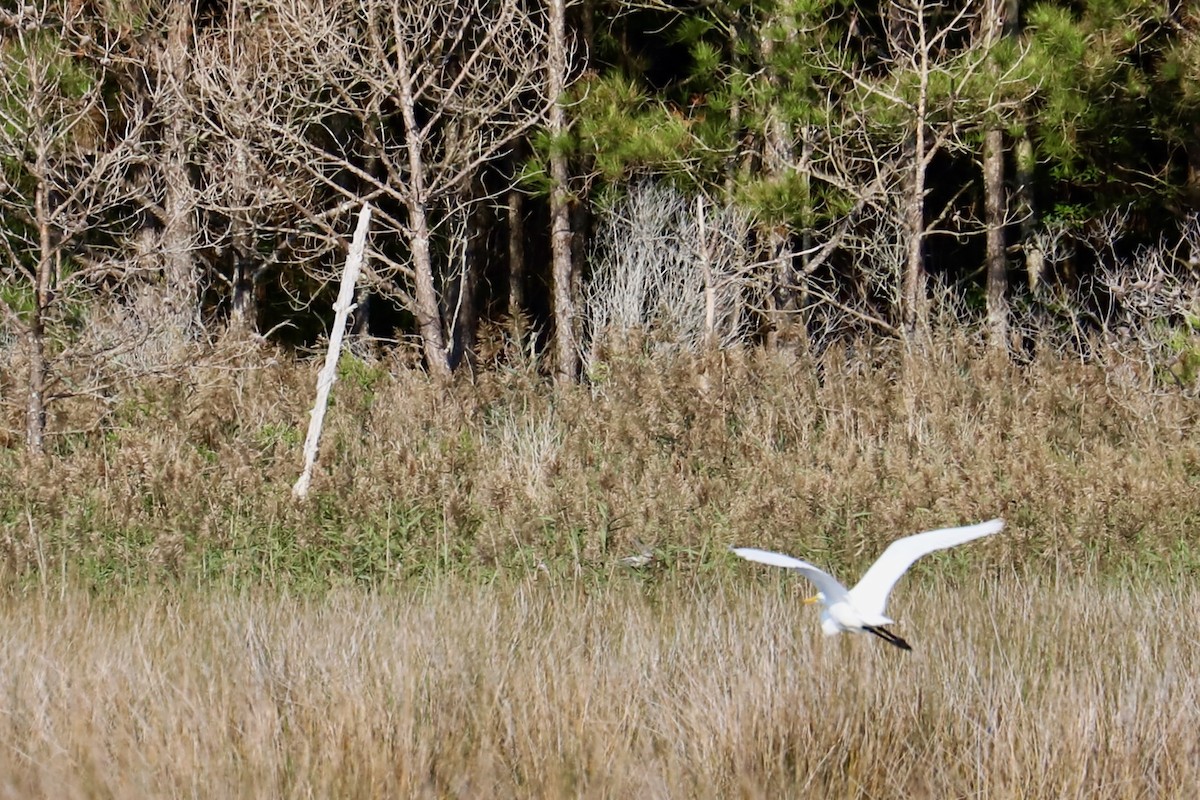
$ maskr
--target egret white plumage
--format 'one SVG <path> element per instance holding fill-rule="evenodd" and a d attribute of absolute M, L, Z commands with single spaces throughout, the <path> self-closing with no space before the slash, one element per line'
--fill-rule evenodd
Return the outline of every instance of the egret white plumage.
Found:
<path fill-rule="evenodd" d="M 891 543 L 852 589 L 848 589 L 833 577 L 810 563 L 778 553 L 751 548 L 731 548 L 735 554 L 747 560 L 797 570 L 818 588 L 816 596 L 806 599 L 806 603 L 818 602 L 822 604 L 821 624 L 826 636 L 844 632 L 869 632 L 903 650 L 911 650 L 910 645 L 897 635 L 883 627 L 894 623 L 884 612 L 888 596 L 898 580 L 918 558 L 929 553 L 951 547 L 999 532 L 1004 526 L 1003 520 L 995 519 L 970 526 L 933 530 L 899 539 Z"/>

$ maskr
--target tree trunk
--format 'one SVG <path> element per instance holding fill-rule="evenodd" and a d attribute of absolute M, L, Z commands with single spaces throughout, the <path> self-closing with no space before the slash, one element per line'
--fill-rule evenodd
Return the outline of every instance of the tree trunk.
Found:
<path fill-rule="evenodd" d="M 335 319 L 329 335 L 329 343 L 324 365 L 318 376 L 316 397 L 310 418 L 303 450 L 304 464 L 302 471 L 292 490 L 293 498 L 306 499 L 310 484 L 324 418 L 328 405 L 328 398 L 336 379 L 337 367 L 348 316 L 353 309 L 352 300 L 356 292 L 355 288 L 363 263 L 372 210 L 369 203 L 364 203 L 359 215 L 355 231 L 342 274 L 338 297 L 334 305 Z"/>
<path fill-rule="evenodd" d="M 524 293 L 525 271 L 524 228 L 524 195 L 518 188 L 511 188 L 508 194 L 507 214 L 508 218 L 508 259 L 509 263 L 508 284 L 508 311 L 511 337 L 517 346 L 522 347 L 525 331 L 525 298 Z"/>
<path fill-rule="evenodd" d="M 909 341 L 922 339 L 927 333 L 928 320 L 927 281 L 924 258 L 926 171 L 930 155 L 927 150 L 928 93 L 929 89 L 930 53 L 923 8 L 916 31 L 917 39 L 915 52 L 919 78 L 912 144 L 911 168 L 908 177 L 903 213 L 906 247 L 905 271 L 902 289 L 902 327 Z"/>
<path fill-rule="evenodd" d="M 26 332 L 28 343 L 29 361 L 27 405 L 26 412 L 26 444 L 29 451 L 39 455 L 44 452 L 44 438 L 46 423 L 45 395 L 47 372 L 47 365 L 44 342 L 44 322 L 40 308 L 35 307 L 32 312 L 30 323 Z M 39 263 L 39 271 L 43 268 Z"/>
<path fill-rule="evenodd" d="M 434 281 L 430 231 L 426 195 L 422 132 L 417 122 L 413 92 L 414 77 L 405 47 L 401 44 L 395 49 L 399 73 L 403 76 L 397 87 L 405 130 L 405 142 L 410 171 L 405 203 L 409 217 L 410 247 L 415 277 L 415 315 L 420 333 L 427 366 L 431 374 L 442 381 L 448 379 L 451 372 Z"/>
<path fill-rule="evenodd" d="M 983 170 L 985 201 L 986 250 L 986 300 L 989 343 L 994 349 L 1008 349 L 1008 308 L 1007 297 L 1008 283 L 1005 229 L 1007 210 L 1004 163 L 1004 132 L 998 127 L 985 131 L 983 149 Z M 1005 0 L 987 0 L 982 21 L 985 46 L 990 49 L 998 42 L 1005 29 Z"/>
<path fill-rule="evenodd" d="M 566 156 L 555 146 L 550 157 L 552 187 L 550 199 L 553 299 L 555 325 L 556 363 L 556 379 L 559 384 L 573 383 L 578 373 L 578 350 L 575 339 L 575 325 L 576 313 L 573 290 L 575 267 L 573 260 L 568 181 L 569 177 Z M 563 95 L 565 88 L 566 53 L 565 30 L 565 0 L 550 0 L 551 31 L 549 79 L 551 95 L 556 99 L 550 115 L 550 133 L 557 141 L 566 134 L 566 125 Z"/>
<path fill-rule="evenodd" d="M 230 190 L 235 208 L 230 215 L 230 242 L 227 256 L 230 261 L 231 303 L 229 325 L 231 329 L 251 332 L 257 328 L 258 311 L 256 255 L 250 227 L 244 215 L 236 210 L 237 207 L 250 207 L 253 202 L 252 192 L 247 184 L 250 171 L 250 157 L 244 131 L 239 131 L 233 143 L 235 165 Z"/>
<path fill-rule="evenodd" d="M 1035 203 L 1034 186 L 1036 161 L 1032 138 L 1026 126 L 1017 143 L 1016 152 L 1016 187 L 1015 191 L 1016 213 L 1020 221 L 1020 231 L 1021 247 L 1023 249 L 1028 286 L 1031 292 L 1037 294 L 1043 281 L 1045 256 L 1035 236 L 1038 220 L 1037 208 Z"/>
<path fill-rule="evenodd" d="M 804 209 L 811 214 L 813 210 L 811 165 L 813 155 L 814 127 L 805 125 L 799 134 L 800 157 L 796 172 L 801 185 L 801 195 Z M 812 256 L 814 245 L 813 229 L 810 222 L 805 219 L 800 238 L 799 273 L 801 277 L 797 300 L 800 310 L 807 308 L 811 292 L 809 281 L 817 266 L 812 263 Z M 803 321 L 806 344 L 808 336 L 808 320 L 805 316 Z"/>
<path fill-rule="evenodd" d="M 478 327 L 478 288 L 481 282 L 481 268 L 485 255 L 486 233 L 488 222 L 484 217 L 485 204 L 480 201 L 484 194 L 483 187 L 477 178 L 470 182 L 466 191 L 465 201 L 462 205 L 466 219 L 458 285 L 455 292 L 455 306 L 448 323 L 452 331 L 450 359 L 451 369 L 457 369 L 463 360 L 473 351 Z"/>
<path fill-rule="evenodd" d="M 925 336 L 928 320 L 926 274 L 924 263 L 925 138 L 924 133 L 924 120 L 922 115 L 918 121 L 913 149 L 911 170 L 908 177 L 903 210 L 906 241 L 905 271 L 902 289 L 902 322 L 905 336 L 911 340 Z"/>
<path fill-rule="evenodd" d="M 1006 214 L 1005 201 L 1003 132 L 999 128 L 986 131 L 984 140 L 983 169 L 985 189 L 986 255 L 986 298 L 989 342 L 994 349 L 1006 349 L 1008 340 L 1008 305 L 1007 298 L 1008 280 L 1004 230 Z"/>
<path fill-rule="evenodd" d="M 798 331 L 803 339 L 803 326 L 796 324 L 795 316 L 798 305 L 797 274 L 792 261 L 792 239 L 790 230 L 783 220 L 772 220 L 766 235 L 767 261 L 771 264 L 773 291 L 769 302 L 770 324 L 767 337 L 768 347 L 777 347 L 794 339 Z M 778 179 L 794 169 L 795 157 L 794 138 L 775 106 L 767 107 L 764 130 L 763 177 L 768 180 Z M 778 71 L 773 64 L 775 43 L 772 37 L 781 26 L 787 38 L 795 37 L 793 19 L 785 13 L 766 21 L 760 34 L 760 49 L 762 62 L 767 65 L 766 79 L 772 90 L 777 90 L 780 83 Z"/>
<path fill-rule="evenodd" d="M 565 0 L 549 0 L 550 33 L 548 74 L 549 91 L 554 100 L 549 119 L 550 134 L 557 144 L 551 148 L 550 163 L 552 185 L 550 201 L 553 299 L 555 326 L 556 382 L 562 385 L 574 382 L 578 372 L 578 350 L 575 334 L 576 312 L 572 290 L 575 270 L 572 251 L 572 233 L 570 217 L 567 157 L 558 145 L 566 134 L 565 93 L 567 62 Z"/>
<path fill-rule="evenodd" d="M 44 178 L 48 165 L 44 148 L 39 148 L 35 192 L 35 218 L 38 229 L 39 241 L 35 297 L 27 331 L 29 358 L 28 387 L 26 417 L 26 444 L 29 451 L 40 456 L 43 452 L 46 423 L 46 397 L 48 365 L 45 349 L 45 315 L 53 298 L 54 253 L 50 231 L 47 187 Z"/>
<path fill-rule="evenodd" d="M 434 285 L 431 248 L 431 238 L 425 205 L 417 197 L 417 182 L 414 171 L 413 188 L 408 209 L 412 231 L 410 243 L 415 274 L 415 292 L 416 306 L 414 310 L 423 344 L 423 350 L 430 373 L 440 379 L 448 379 L 450 375 L 450 365 L 447 355 L 440 317 L 437 295 Z"/>
<path fill-rule="evenodd" d="M 190 175 L 189 112 L 187 88 L 190 72 L 190 53 L 193 25 L 191 0 L 171 0 L 168 10 L 166 48 L 162 55 L 162 69 L 170 87 L 162 98 L 166 121 L 163 144 L 162 175 L 165 185 L 161 240 L 164 275 L 166 286 L 167 319 L 181 342 L 190 339 L 194 333 L 199 285 L 193 270 L 192 252 L 196 241 L 197 194 Z"/>
<path fill-rule="evenodd" d="M 746 100 L 735 93 L 729 105 L 729 129 L 732 133 L 726 150 L 727 154 L 724 160 L 724 188 L 727 196 L 734 196 L 738 186 L 743 160 L 747 155 L 740 145 L 740 139 L 744 135 L 743 124 L 743 104 Z M 744 58 L 739 51 L 740 39 L 736 28 L 731 28 L 728 42 L 732 55 L 731 68 L 740 72 L 744 68 L 740 61 Z"/>
<path fill-rule="evenodd" d="M 229 250 L 229 257 L 232 262 L 232 284 L 229 329 L 250 332 L 256 330 L 258 313 L 256 289 L 254 281 L 254 266 L 236 246 Z M 239 224 L 235 222 L 235 227 Z"/>

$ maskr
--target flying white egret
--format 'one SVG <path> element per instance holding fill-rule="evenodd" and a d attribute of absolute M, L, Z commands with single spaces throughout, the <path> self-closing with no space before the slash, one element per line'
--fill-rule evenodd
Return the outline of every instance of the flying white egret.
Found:
<path fill-rule="evenodd" d="M 1003 519 L 993 520 L 969 526 L 934 530 L 899 539 L 892 542 L 852 589 L 848 589 L 832 576 L 810 563 L 778 553 L 751 548 L 731 548 L 733 553 L 747 560 L 797 570 L 819 589 L 814 597 L 806 599 L 806 603 L 818 602 L 822 604 L 821 624 L 826 636 L 844 632 L 869 632 L 903 650 L 911 650 L 910 645 L 893 632 L 882 627 L 895 622 L 884 614 L 887 598 L 898 579 L 921 556 L 999 532 L 1004 526 Z"/>

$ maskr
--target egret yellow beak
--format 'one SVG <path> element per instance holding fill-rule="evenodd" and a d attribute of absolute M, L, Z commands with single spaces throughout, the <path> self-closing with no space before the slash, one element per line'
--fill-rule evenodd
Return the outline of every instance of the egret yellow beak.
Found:
<path fill-rule="evenodd" d="M 811 604 L 815 603 L 819 601 L 819 596 L 813 596 L 804 599 L 803 602 L 806 604 Z"/>

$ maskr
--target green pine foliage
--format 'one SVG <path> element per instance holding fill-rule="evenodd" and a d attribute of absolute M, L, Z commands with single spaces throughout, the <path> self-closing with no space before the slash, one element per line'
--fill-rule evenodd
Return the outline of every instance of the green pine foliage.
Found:
<path fill-rule="evenodd" d="M 1145 188 L 1154 186 L 1156 194 L 1170 194 L 1163 157 L 1164 131 L 1153 121 L 1153 108 L 1163 102 L 1157 84 L 1162 83 L 1161 71 L 1178 74 L 1172 63 L 1172 35 L 1161 4 L 1132 0 L 1094 0 L 1082 4 L 1042 3 L 1031 8 L 1027 18 L 1028 59 L 1034 74 L 1040 76 L 1033 103 L 1038 148 L 1055 193 L 1065 200 L 1086 191 L 1090 196 L 1088 214 L 1128 204 L 1148 209 L 1156 200 Z"/>
<path fill-rule="evenodd" d="M 669 105 L 652 97 L 631 78 L 617 74 L 587 80 L 576 88 L 578 99 L 573 107 L 576 114 L 575 141 L 579 154 L 593 164 L 600 177 L 607 182 L 623 182 L 648 169 L 680 169 L 687 162 L 690 149 L 689 120 Z"/>
<path fill-rule="evenodd" d="M 0 94 L 0 125 L 6 138 L 18 139 L 24 136 L 41 120 L 67 119 L 78 112 L 77 103 L 92 91 L 102 76 L 84 62 L 65 50 L 63 40 L 52 31 L 35 30 L 23 33 L 20 37 L 0 41 L 0 68 L 4 74 L 7 91 Z M 10 161 L 19 154 L 4 153 L 5 158 Z M 82 126 L 76 126 L 76 137 L 83 133 Z"/>

